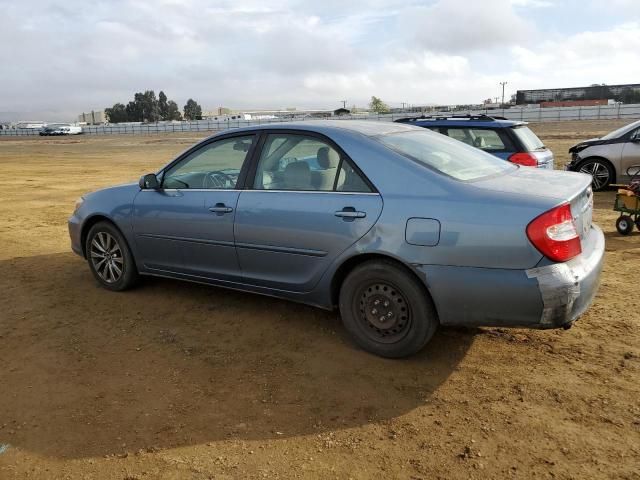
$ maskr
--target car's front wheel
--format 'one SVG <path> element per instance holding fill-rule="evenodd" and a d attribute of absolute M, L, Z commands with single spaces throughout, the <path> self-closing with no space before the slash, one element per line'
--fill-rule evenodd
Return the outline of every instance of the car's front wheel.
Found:
<path fill-rule="evenodd" d="M 403 267 L 391 261 L 383 260 L 364 262 L 352 270 L 345 279 L 340 290 L 339 305 L 344 326 L 359 346 L 368 351 L 384 357 L 397 358 L 411 355 L 422 349 L 435 333 L 438 325 L 437 315 L 429 294 L 421 283 Z"/>
<path fill-rule="evenodd" d="M 592 189 L 595 191 L 599 191 L 605 189 L 613 180 L 615 174 L 610 164 L 607 162 L 597 158 L 591 158 L 593 159 L 588 159 L 582 162 L 578 165 L 577 172 L 586 173 L 592 176 Z"/>
<path fill-rule="evenodd" d="M 112 224 L 108 222 L 99 222 L 92 226 L 87 235 L 86 242 L 86 254 L 90 269 L 97 280 L 104 288 L 115 291 L 125 290 L 133 286 L 138 279 L 138 272 L 131 252 L 124 238 L 118 229 Z"/>

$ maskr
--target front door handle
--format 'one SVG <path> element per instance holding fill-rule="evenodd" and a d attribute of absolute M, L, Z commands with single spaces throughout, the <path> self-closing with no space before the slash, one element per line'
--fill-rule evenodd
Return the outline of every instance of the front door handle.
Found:
<path fill-rule="evenodd" d="M 227 206 L 223 203 L 216 203 L 214 206 L 209 208 L 209 211 L 215 213 L 220 216 L 233 211 L 233 208 Z"/>
<path fill-rule="evenodd" d="M 366 218 L 366 212 L 356 211 L 354 207 L 344 207 L 343 209 L 334 213 L 334 215 L 338 217 L 342 217 L 346 221 L 352 221 L 357 218 Z"/>

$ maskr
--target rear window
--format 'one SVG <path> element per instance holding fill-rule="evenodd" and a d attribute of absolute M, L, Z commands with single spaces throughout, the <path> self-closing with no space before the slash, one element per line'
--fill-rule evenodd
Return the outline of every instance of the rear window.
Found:
<path fill-rule="evenodd" d="M 516 135 L 523 145 L 526 151 L 532 151 L 539 150 L 545 148 L 543 142 L 527 127 L 516 127 L 512 129 Z"/>
<path fill-rule="evenodd" d="M 455 140 L 450 139 L 443 135 L 438 135 L 425 131 L 412 131 L 383 135 L 375 138 L 389 148 L 428 167 L 461 181 L 469 181 L 510 171 L 518 167 L 494 156 Z"/>

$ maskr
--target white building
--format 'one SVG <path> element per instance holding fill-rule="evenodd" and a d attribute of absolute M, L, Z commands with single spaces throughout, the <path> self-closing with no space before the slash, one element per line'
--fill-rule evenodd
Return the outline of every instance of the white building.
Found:
<path fill-rule="evenodd" d="M 106 123 L 106 118 L 104 110 L 92 111 L 88 113 L 83 113 L 78 116 L 78 123 L 82 123 L 92 125 L 97 125 Z"/>

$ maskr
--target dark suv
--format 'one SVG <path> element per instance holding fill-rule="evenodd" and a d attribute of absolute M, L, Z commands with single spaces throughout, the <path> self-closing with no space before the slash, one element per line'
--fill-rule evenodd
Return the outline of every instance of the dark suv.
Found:
<path fill-rule="evenodd" d="M 540 168 L 554 169 L 554 155 L 527 126 L 527 122 L 508 120 L 503 117 L 495 117 L 484 115 L 454 115 L 452 116 L 425 116 L 399 119 L 395 122 L 406 123 L 430 129 L 485 151 L 513 163 Z"/>

